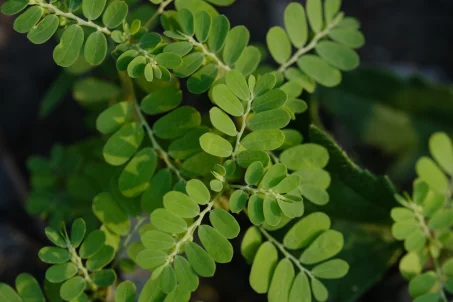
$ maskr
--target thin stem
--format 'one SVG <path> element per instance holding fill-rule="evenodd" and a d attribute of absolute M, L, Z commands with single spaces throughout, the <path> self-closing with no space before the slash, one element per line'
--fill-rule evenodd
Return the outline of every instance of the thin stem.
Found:
<path fill-rule="evenodd" d="M 236 139 L 235 148 L 232 154 L 232 159 L 234 160 L 236 156 L 239 149 L 241 139 L 246 127 L 247 118 L 250 113 L 251 109 L 251 105 L 254 99 L 254 97 L 253 92 L 250 99 L 250 100 L 247 101 L 247 106 L 246 110 L 242 116 L 242 121 L 241 128 L 237 135 Z"/>
<path fill-rule="evenodd" d="M 187 35 L 183 35 L 186 39 L 189 42 L 196 47 L 200 48 L 202 50 L 203 54 L 209 57 L 215 61 L 219 68 L 224 70 L 225 71 L 230 71 L 231 69 L 228 65 L 224 64 L 217 56 L 216 54 L 209 51 L 205 45 L 197 41 L 192 37 Z"/>
<path fill-rule="evenodd" d="M 211 211 L 214 206 L 214 205 L 221 195 L 223 193 L 218 193 L 207 205 L 207 207 L 201 212 L 200 213 L 198 219 L 191 224 L 188 228 L 185 233 L 183 237 L 178 241 L 171 254 L 168 255 L 166 263 L 168 264 L 174 261 L 174 259 L 179 253 L 185 243 L 192 240 L 193 238 L 193 234 L 198 227 L 200 226 L 205 215 Z"/>
<path fill-rule="evenodd" d="M 276 164 L 280 162 L 280 161 L 277 155 L 271 151 L 266 152 L 268 153 L 268 154 L 274 162 Z"/>
<path fill-rule="evenodd" d="M 144 27 L 148 29 L 156 18 L 163 13 L 165 9 L 173 0 L 166 0 L 162 2 L 161 3 L 157 10 L 144 25 Z"/>
<path fill-rule="evenodd" d="M 100 26 L 91 21 L 87 21 L 82 19 L 75 15 L 69 12 L 64 12 L 59 9 L 53 5 L 44 2 L 31 0 L 29 3 L 31 5 L 37 5 L 48 9 L 52 11 L 55 15 L 64 17 L 73 20 L 77 22 L 77 24 L 89 27 L 91 27 L 107 35 L 111 35 L 111 31 L 108 28 Z"/>
<path fill-rule="evenodd" d="M 290 252 L 288 252 L 282 244 L 268 233 L 264 228 L 260 226 L 259 229 L 262 234 L 273 244 L 275 245 L 286 258 L 293 262 L 296 267 L 301 271 L 307 274 L 311 279 L 315 279 L 315 278 L 312 273 L 312 272 L 302 266 L 298 259 L 293 256 Z"/>
<path fill-rule="evenodd" d="M 253 194 L 255 194 L 260 193 L 266 195 L 264 196 L 269 196 L 276 199 L 281 200 L 293 201 L 287 199 L 286 197 L 270 189 L 266 190 L 262 188 L 254 188 L 249 186 L 237 185 L 231 185 L 228 187 L 235 189 L 240 189 L 244 191 L 248 191 Z"/>
<path fill-rule="evenodd" d="M 329 24 L 327 26 L 324 30 L 316 34 L 307 46 L 300 48 L 289 60 L 285 62 L 279 67 L 278 72 L 282 73 L 289 67 L 293 64 L 297 62 L 297 61 L 301 56 L 314 49 L 316 46 L 319 40 L 325 37 L 329 34 L 331 30 L 339 24 L 342 19 L 343 15 L 339 15 Z"/>

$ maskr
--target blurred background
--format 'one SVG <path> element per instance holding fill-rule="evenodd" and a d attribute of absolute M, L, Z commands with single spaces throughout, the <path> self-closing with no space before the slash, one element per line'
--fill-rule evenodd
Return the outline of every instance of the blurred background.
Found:
<path fill-rule="evenodd" d="M 312 122 L 327 130 L 356 163 L 378 175 L 388 175 L 398 190 L 410 190 L 416 159 L 427 152 L 427 138 L 435 131 L 453 132 L 453 56 L 451 50 L 453 46 L 453 0 L 343 0 L 343 12 L 361 21 L 361 29 L 366 38 L 366 45 L 360 50 L 361 66 L 358 70 L 344 74 L 343 82 L 339 87 L 328 89 L 319 87 L 314 95 L 307 97 L 310 107 L 309 112 L 301 116 L 294 126 L 306 133 L 308 124 Z M 90 206 L 89 198 L 92 188 L 82 190 L 88 203 L 73 205 L 67 197 L 84 186 L 74 175 L 83 152 L 96 144 L 88 139 L 96 134 L 92 126 L 96 111 L 96 102 L 102 101 L 102 91 L 95 91 L 99 98 L 91 99 L 77 94 L 77 75 L 109 74 L 109 67 L 100 67 L 100 71 L 90 71 L 82 65 L 64 71 L 54 64 L 52 57 L 55 40 L 42 45 L 32 45 L 26 37 L 13 31 L 12 26 L 15 17 L 0 15 L 0 281 L 12 283 L 19 272 L 29 272 L 42 279 L 46 267 L 37 258 L 37 250 L 46 244 L 42 220 L 32 213 L 42 213 L 50 223 L 64 215 L 85 215 Z M 401 254 L 400 245 L 392 241 L 387 232 L 390 225 L 388 214 L 385 209 L 366 208 L 366 196 L 351 195 L 354 205 L 350 205 L 350 200 L 331 200 L 338 203 L 325 211 L 336 211 L 335 207 L 355 207 L 365 209 L 364 217 L 336 216 L 336 227 L 345 232 L 346 249 L 354 247 L 355 253 L 348 256 L 351 266 L 360 269 L 352 270 L 344 282 L 330 287 L 335 293 L 336 301 L 410 301 L 405 280 L 400 277 L 396 263 Z M 253 293 L 248 284 L 249 266 L 238 253 L 231 265 L 220 265 L 215 277 L 204 281 L 196 294 L 196 298 L 203 301 L 265 301 L 264 297 Z M 283 11 L 289 0 L 237 0 L 233 6 L 219 10 L 227 15 L 233 25 L 245 25 L 250 30 L 252 43 L 264 46 L 267 30 L 272 26 L 282 24 Z M 36 162 L 27 161 L 34 154 L 50 160 L 58 170 L 56 176 L 37 175 Z M 45 196 L 29 195 L 32 187 L 46 186 L 46 181 L 69 184 L 65 191 Z M 150 16 L 149 10 L 142 10 L 140 1 L 127 1 L 133 3 L 139 15 Z M 44 209 L 41 201 L 51 198 L 51 205 Z M 198 97 L 189 96 L 188 102 L 199 102 Z M 115 93 L 115 86 L 109 86 L 106 93 Z M 239 250 L 240 238 L 234 242 L 235 249 Z"/>

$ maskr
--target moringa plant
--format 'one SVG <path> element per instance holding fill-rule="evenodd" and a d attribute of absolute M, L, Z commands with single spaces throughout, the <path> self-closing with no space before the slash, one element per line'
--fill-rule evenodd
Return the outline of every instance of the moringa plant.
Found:
<path fill-rule="evenodd" d="M 278 68 L 262 65 L 262 50 L 250 44 L 250 34 L 245 26 L 231 27 L 227 17 L 218 13 L 215 6 L 229 6 L 235 0 L 150 0 L 158 8 L 129 10 L 128 1 L 84 0 L 8 0 L 0 10 L 7 15 L 20 14 L 14 22 L 14 29 L 36 44 L 44 43 L 56 35 L 59 39 L 52 56 L 59 66 L 85 71 L 99 65 L 108 70 L 113 62 L 118 73 L 117 79 L 109 72 L 110 84 L 103 79 L 84 78 L 74 86 L 75 99 L 92 100 L 102 96 L 108 100 L 94 123 L 100 134 L 89 143 L 55 151 L 50 162 L 41 158 L 31 158 L 29 165 L 36 180 L 29 208 L 51 221 L 45 233 L 54 246 L 44 247 L 38 252 L 41 261 L 51 264 L 46 273 L 43 292 L 31 274 L 21 274 L 16 281 L 16 289 L 0 283 L 0 295 L 6 301 L 160 301 L 188 301 L 199 284 L 199 277 L 213 277 L 217 264 L 229 263 L 234 255 L 230 240 L 239 236 L 241 230 L 236 215 L 247 215 L 251 225 L 242 236 L 241 253 L 251 265 L 250 285 L 258 293 L 267 295 L 268 301 L 326 301 L 329 294 L 322 280 L 343 278 L 349 271 L 349 263 L 335 256 L 343 249 L 343 234 L 332 229 L 329 216 L 316 210 L 304 215 L 306 202 L 321 206 L 329 202 L 330 174 L 324 169 L 330 159 L 326 148 L 313 143 L 303 143 L 303 136 L 298 130 L 287 128 L 290 122 L 307 110 L 307 103 L 300 98 L 303 92 L 312 93 L 318 84 L 329 87 L 339 85 L 342 73 L 358 66 L 359 58 L 354 50 L 365 43 L 358 22 L 340 12 L 340 0 L 308 0 L 305 8 L 299 3 L 290 3 L 284 12 L 284 27 L 274 26 L 267 34 L 267 47 Z M 131 281 L 124 281 L 122 273 L 134 271 L 136 265 L 152 273 L 139 294 Z M 192 95 L 207 94 L 212 103 L 206 112 L 183 101 L 183 83 Z M 134 234 L 139 234 L 140 241 L 134 241 Z M 114 88 L 117 82 L 121 82 L 121 89 Z"/>

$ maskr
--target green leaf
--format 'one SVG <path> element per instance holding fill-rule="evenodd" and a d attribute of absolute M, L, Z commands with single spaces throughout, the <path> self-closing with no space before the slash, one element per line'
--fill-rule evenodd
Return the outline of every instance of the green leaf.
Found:
<path fill-rule="evenodd" d="M 85 17 L 89 20 L 94 20 L 98 18 L 102 13 L 106 4 L 106 0 L 82 0 L 82 11 Z"/>
<path fill-rule="evenodd" d="M 55 264 L 63 263 L 69 261 L 71 258 L 71 254 L 66 250 L 61 248 L 53 247 L 42 247 L 39 252 L 38 255 L 41 260 L 42 261 L 46 263 Z"/>
<path fill-rule="evenodd" d="M 81 218 L 77 218 L 73 223 L 71 229 L 71 244 L 76 248 L 81 244 L 85 236 L 86 230 L 86 226 L 85 221 Z"/>
<path fill-rule="evenodd" d="M 86 287 L 86 283 L 84 278 L 80 276 L 76 276 L 68 280 L 63 283 L 60 289 L 60 292 L 61 298 L 67 301 L 73 300 L 83 293 Z"/>
<path fill-rule="evenodd" d="M 223 209 L 215 209 L 210 212 L 209 217 L 211 223 L 214 228 L 227 239 L 232 239 L 237 237 L 240 231 L 240 226 L 236 220 L 233 216 Z"/>
<path fill-rule="evenodd" d="M 179 42 L 171 43 L 166 46 L 165 45 L 164 52 L 168 52 L 175 53 L 182 57 L 183 57 L 189 53 L 193 48 L 193 45 L 189 42 L 185 41 L 181 41 Z M 159 37 L 161 40 L 160 36 Z"/>
<path fill-rule="evenodd" d="M 204 57 L 202 53 L 198 52 L 194 52 L 184 57 L 180 66 L 174 69 L 174 72 L 177 77 L 183 78 L 187 77 L 191 75 L 195 72 L 202 66 L 204 59 Z"/>
<path fill-rule="evenodd" d="M 139 196 L 143 192 L 148 188 L 149 182 L 155 171 L 157 164 L 157 157 L 153 149 L 148 147 L 143 149 L 136 154 L 126 166 L 122 172 L 119 178 L 118 182 L 119 188 L 122 194 L 127 197 L 131 198 Z"/>
<path fill-rule="evenodd" d="M 106 269 L 94 273 L 92 277 L 93 282 L 98 286 L 102 288 L 105 288 L 115 283 L 117 277 L 115 271 L 111 269 Z"/>
<path fill-rule="evenodd" d="M 319 168 L 324 168 L 327 164 L 329 160 L 329 154 L 325 148 L 316 144 L 308 143 L 292 147 L 284 151 L 280 156 L 281 162 L 285 164 L 290 170 L 304 170 L 308 168 L 314 167 Z"/>
<path fill-rule="evenodd" d="M 239 153 L 237 157 L 237 161 L 238 165 L 244 168 L 248 168 L 251 164 L 257 161 L 260 161 L 263 165 L 265 167 L 269 164 L 270 160 L 269 156 L 266 152 L 259 150 L 246 150 L 240 153 Z"/>
<path fill-rule="evenodd" d="M 263 206 L 264 208 L 264 200 L 259 195 L 255 194 L 250 197 L 248 205 L 248 213 L 250 221 L 255 225 L 260 225 L 265 220 Z"/>
<path fill-rule="evenodd" d="M 221 131 L 221 132 L 233 137 L 237 135 L 237 130 L 235 125 L 231 118 L 223 111 L 221 110 L 217 107 L 213 107 L 209 112 L 210 120 L 212 124 L 217 130 Z"/>
<path fill-rule="evenodd" d="M 190 106 L 182 106 L 169 113 L 154 123 L 153 128 L 154 133 L 160 138 L 165 139 L 173 139 L 181 136 L 185 134 L 190 130 L 195 128 L 199 126 L 201 122 L 201 118 L 200 114 L 197 110 Z"/>
<path fill-rule="evenodd" d="M 176 245 L 176 242 L 174 238 L 170 235 L 169 234 L 154 230 L 149 230 L 144 233 L 141 237 L 141 241 L 146 248 L 156 250 L 168 250 L 172 248 Z"/>
<path fill-rule="evenodd" d="M 208 12 L 204 10 L 199 10 L 195 15 L 195 35 L 197 39 L 200 43 L 204 43 L 208 39 L 211 29 L 212 19 Z"/>
<path fill-rule="evenodd" d="M 336 279 L 341 278 L 347 274 L 349 270 L 349 266 L 347 262 L 343 260 L 339 259 L 333 259 L 318 265 L 313 268 L 312 271 L 313 275 L 319 278 L 324 279 Z"/>
<path fill-rule="evenodd" d="M 433 287 L 436 283 L 437 279 L 435 273 L 431 271 L 424 273 L 415 277 L 410 281 L 409 286 L 409 291 L 412 297 L 416 297 L 424 295 L 428 293 Z"/>
<path fill-rule="evenodd" d="M 9 0 L 5 2 L 4 3 L 1 7 L 1 12 L 6 15 L 14 15 L 18 13 L 24 9 L 28 6 L 28 1 L 26 0 Z"/>
<path fill-rule="evenodd" d="M 233 256 L 233 248 L 230 242 L 218 231 L 210 226 L 205 225 L 201 225 L 198 229 L 198 235 L 204 247 L 213 260 L 219 263 L 227 263 L 231 261 Z"/>
<path fill-rule="evenodd" d="M 53 243 L 59 247 L 66 248 L 67 246 L 65 239 L 64 240 L 60 233 L 51 227 L 46 227 L 45 230 L 45 234 L 48 239 Z"/>
<path fill-rule="evenodd" d="M 80 257 L 84 259 L 91 257 L 97 253 L 104 245 L 106 238 L 105 233 L 100 230 L 96 230 L 88 234 L 88 235 L 82 244 L 79 250 Z"/>
<path fill-rule="evenodd" d="M 129 232 L 130 228 L 130 221 L 126 215 L 118 205 L 113 198 L 113 196 L 109 193 L 104 192 L 99 194 L 94 198 L 92 207 L 93 211 L 97 218 L 113 232 L 118 235 L 124 236 Z"/>
<path fill-rule="evenodd" d="M 328 87 L 332 87 L 338 85 L 341 81 L 342 77 L 340 71 L 332 67 L 316 55 L 305 55 L 298 60 L 298 64 L 299 68 L 309 76 L 322 85 Z"/>
<path fill-rule="evenodd" d="M 146 249 L 142 251 L 137 255 L 136 261 L 139 266 L 145 269 L 154 269 L 165 263 L 166 260 L 168 255 L 165 252 L 157 250 Z"/>
<path fill-rule="evenodd" d="M 290 290 L 289 297 L 289 302 L 310 302 L 312 301 L 310 284 L 308 278 L 305 273 L 301 271 L 302 272 L 299 272 L 295 278 Z"/>
<path fill-rule="evenodd" d="M 250 185 L 256 185 L 260 182 L 264 175 L 264 169 L 263 164 L 259 161 L 253 163 L 247 168 L 244 179 L 247 184 Z"/>
<path fill-rule="evenodd" d="M 297 222 L 286 234 L 283 241 L 284 246 L 289 249 L 298 249 L 303 248 L 307 246 L 311 243 L 323 232 L 329 229 L 331 224 L 329 217 L 325 214 L 320 212 L 316 212 L 305 217 Z"/>
<path fill-rule="evenodd" d="M 176 285 L 177 281 L 175 272 L 173 269 L 170 265 L 166 265 L 163 270 L 159 276 L 160 281 L 160 285 L 163 292 L 169 294 L 176 288 Z"/>
<path fill-rule="evenodd" d="M 21 273 L 23 274 L 18 275 L 15 281 L 17 291 L 23 300 L 25 302 L 44 302 L 46 301 L 43 294 L 39 284 L 36 280 L 32 275 L 25 273 Z M 0 294 L 4 299 L 3 295 Z"/>
<path fill-rule="evenodd" d="M 182 170 L 186 173 L 190 175 L 197 176 L 205 176 L 211 173 L 213 165 L 221 162 L 220 158 L 209 154 L 203 151 L 196 154 L 185 160 L 182 166 Z"/>
<path fill-rule="evenodd" d="M 139 302 L 159 302 L 164 300 L 166 295 L 162 291 L 160 285 L 160 281 L 157 277 L 157 279 L 149 278 L 140 294 L 138 301 Z"/>
<path fill-rule="evenodd" d="M 207 1 L 214 4 L 218 6 L 228 6 L 234 3 L 237 0 L 205 0 Z"/>
<path fill-rule="evenodd" d="M 122 71 L 126 71 L 128 68 L 128 66 L 134 58 L 138 56 L 139 53 L 136 50 L 130 49 L 121 54 L 118 58 L 116 62 L 116 66 L 118 70 Z"/>
<path fill-rule="evenodd" d="M 258 293 L 263 294 L 267 292 L 271 282 L 273 274 L 277 264 L 278 259 L 278 255 L 277 250 L 273 244 L 269 242 L 265 242 L 258 250 L 253 261 L 250 275 L 249 280 L 251 287 Z"/>
<path fill-rule="evenodd" d="M 144 136 L 144 132 L 141 126 L 137 123 L 131 123 L 125 125 L 118 131 L 109 139 L 104 147 L 103 153 L 105 159 L 109 164 L 117 166 L 125 163 L 136 151 L 140 145 L 142 141 Z"/>
<path fill-rule="evenodd" d="M 293 174 L 288 176 L 279 183 L 279 184 L 272 188 L 272 190 L 276 192 L 281 194 L 288 193 L 296 189 L 299 185 L 301 181 L 301 180 L 300 176 L 296 174 Z"/>
<path fill-rule="evenodd" d="M 115 255 L 115 251 L 113 247 L 109 245 L 104 245 L 96 254 L 88 259 L 86 263 L 86 268 L 91 271 L 95 271 L 101 269 L 107 265 L 114 259 Z"/>
<path fill-rule="evenodd" d="M 128 13 L 128 5 L 123 1 L 114 1 L 109 4 L 106 9 L 102 17 L 102 21 L 105 26 L 110 29 L 112 29 L 118 27 L 125 19 Z"/>
<path fill-rule="evenodd" d="M 438 132 L 432 135 L 429 141 L 429 146 L 430 152 L 439 165 L 445 170 L 448 174 L 453 175 L 453 146 L 452 142 L 447 134 Z"/>
<path fill-rule="evenodd" d="M 104 60 L 107 53 L 107 42 L 106 38 L 104 34 L 98 31 L 96 31 L 89 35 L 86 41 L 84 50 L 84 54 L 85 58 L 89 64 L 93 65 L 97 65 L 101 64 Z"/>
<path fill-rule="evenodd" d="M 151 223 L 159 230 L 169 233 L 173 233 L 178 234 L 184 232 L 187 228 L 187 223 L 180 217 L 165 209 L 156 209 L 151 215 Z"/>
<path fill-rule="evenodd" d="M 229 114 L 233 116 L 242 116 L 244 113 L 244 108 L 242 104 L 239 100 L 231 91 L 225 84 L 220 84 L 215 86 L 212 92 L 212 97 L 215 103 L 222 109 Z"/>
<path fill-rule="evenodd" d="M 121 102 L 114 105 L 103 111 L 98 117 L 96 121 L 96 126 L 97 130 L 104 134 L 108 134 L 117 131 L 121 125 L 133 119 L 133 108 L 131 102 Z"/>
<path fill-rule="evenodd" d="M 139 43 L 140 48 L 144 49 L 151 50 L 155 48 L 162 42 L 162 38 L 159 34 L 152 32 L 151 33 L 147 33 L 143 34 L 140 38 Z"/>
<path fill-rule="evenodd" d="M 193 269 L 197 274 L 203 277 L 211 277 L 214 275 L 216 267 L 215 263 L 211 256 L 202 248 L 198 245 L 192 242 L 187 242 L 185 245 L 185 251 L 187 258 Z"/>
<path fill-rule="evenodd" d="M 322 58 L 333 66 L 345 71 L 349 71 L 356 68 L 359 64 L 360 59 L 358 55 L 354 51 L 349 48 L 335 42 L 327 41 L 322 41 L 316 45 L 316 50 L 317 54 Z"/>
<path fill-rule="evenodd" d="M 245 233 L 241 243 L 241 253 L 250 265 L 251 264 L 258 250 L 262 243 L 262 235 L 258 228 L 253 226 L 251 226 Z"/>
<path fill-rule="evenodd" d="M 146 113 L 151 115 L 155 115 L 167 112 L 179 106 L 182 100 L 182 91 L 174 87 L 165 87 L 155 91 L 154 91 L 149 94 L 142 100 L 141 105 L 141 109 Z"/>
<path fill-rule="evenodd" d="M 268 197 L 264 199 L 263 210 L 265 221 L 266 223 L 271 226 L 275 226 L 279 224 L 282 218 L 282 213 L 280 208 L 276 200 L 272 198 Z"/>
<path fill-rule="evenodd" d="M 175 290 L 168 295 L 167 296 L 164 301 L 165 302 L 170 302 L 189 301 L 190 299 L 191 293 L 183 289 L 178 285 Z"/>
<path fill-rule="evenodd" d="M 87 105 L 91 105 L 98 102 L 110 101 L 120 95 L 120 89 L 112 83 L 94 78 L 93 77 L 89 77 L 82 80 L 76 82 L 73 91 L 73 98 L 82 103 L 86 103 Z"/>
<path fill-rule="evenodd" d="M 203 205 L 208 203 L 210 201 L 211 197 L 210 193 L 208 189 L 204 184 L 204 183 L 197 179 L 192 179 L 187 182 L 186 187 L 186 191 L 189 196 L 199 204 Z"/>
<path fill-rule="evenodd" d="M 286 110 L 282 109 L 274 109 L 254 114 L 248 121 L 248 125 L 252 131 L 261 130 L 266 130 L 279 129 L 283 128 L 289 124 L 290 118 L 290 114 Z"/>
<path fill-rule="evenodd" d="M 313 295 L 317 301 L 318 301 L 322 302 L 327 300 L 328 298 L 328 292 L 326 288 L 318 279 L 314 278 L 312 280 L 311 278 L 312 285 L 312 289 Z"/>
<path fill-rule="evenodd" d="M 210 187 L 212 191 L 217 192 L 221 192 L 223 188 L 223 182 L 217 179 L 214 179 L 210 181 Z"/>
<path fill-rule="evenodd" d="M 341 0 L 328 0 L 323 4 L 325 5 L 324 9 L 324 13 L 325 21 L 327 24 L 331 23 L 331 22 L 338 13 L 340 9 L 341 5 Z"/>
<path fill-rule="evenodd" d="M 183 33 L 191 37 L 194 33 L 194 16 L 191 11 L 188 11 L 190 10 L 184 8 L 184 9 L 179 10 L 177 13 L 177 20 L 178 20 L 181 27 Z"/>
<path fill-rule="evenodd" d="M 444 209 L 434 214 L 431 218 L 428 225 L 430 229 L 435 230 L 445 229 L 450 228 L 453 224 L 453 210 L 451 209 Z"/>
<path fill-rule="evenodd" d="M 23 302 L 22 298 L 14 291 L 14 289 L 5 283 L 0 283 L 0 295 L 4 301 L 13 302 Z M 3 11 L 3 6 L 2 8 L 2 13 Z"/>
<path fill-rule="evenodd" d="M 237 62 L 249 42 L 250 36 L 248 29 L 244 26 L 236 26 L 230 30 L 226 38 L 225 45 L 223 49 L 223 59 L 226 65 L 232 65 Z"/>
<path fill-rule="evenodd" d="M 127 72 L 129 76 L 133 78 L 137 78 L 143 75 L 145 67 L 147 63 L 146 57 L 142 56 L 137 56 L 131 60 L 127 67 Z"/>
<path fill-rule="evenodd" d="M 410 210 L 405 208 L 399 207 L 395 208 L 393 208 L 391 212 L 391 216 L 394 221 L 398 221 L 411 220 L 415 218 L 414 213 Z"/>
<path fill-rule="evenodd" d="M 115 302 L 135 302 L 136 300 L 136 287 L 134 283 L 130 281 L 124 281 L 120 283 L 116 289 L 115 298 Z"/>
<path fill-rule="evenodd" d="M 38 22 L 40 20 L 44 13 L 44 9 L 42 7 L 38 6 L 33 6 L 29 8 L 15 20 L 13 26 L 14 30 L 20 33 L 26 33 L 32 29 Z"/>
<path fill-rule="evenodd" d="M 266 73 L 266 74 L 259 76 L 254 89 L 254 94 L 257 98 L 258 97 L 267 93 L 273 89 L 275 87 L 276 83 L 276 78 L 274 74 L 270 73 Z M 267 110 L 269 109 L 264 109 Z"/>
<path fill-rule="evenodd" d="M 48 15 L 28 32 L 27 37 L 32 43 L 36 44 L 40 44 L 44 43 L 50 39 L 55 33 L 59 25 L 59 21 L 57 15 Z"/>
<path fill-rule="evenodd" d="M 261 60 L 261 53 L 257 47 L 251 46 L 247 46 L 244 50 L 239 58 L 235 63 L 235 64 L 234 68 L 242 73 L 244 76 L 248 76 L 252 74 L 257 68 Z"/>
<path fill-rule="evenodd" d="M 268 188 L 272 188 L 281 182 L 287 175 L 287 169 L 285 165 L 281 163 L 279 163 L 270 167 L 267 171 L 260 184 L 260 187 Z"/>
<path fill-rule="evenodd" d="M 54 265 L 47 269 L 45 276 L 47 280 L 53 283 L 60 283 L 71 278 L 76 275 L 77 271 L 78 271 L 77 267 L 74 263 L 70 262 L 59 264 Z"/>
<path fill-rule="evenodd" d="M 268 301 L 273 302 L 288 301 L 291 285 L 295 276 L 294 268 L 292 262 L 286 258 L 281 260 L 278 264 L 272 277 L 271 285 L 270 285 L 268 293 Z"/>
<path fill-rule="evenodd" d="M 189 262 L 183 257 L 178 255 L 174 260 L 174 268 L 178 283 L 178 286 L 183 290 L 191 292 L 195 291 L 198 287 L 199 282 L 198 277 L 192 268 Z"/>
<path fill-rule="evenodd" d="M 183 218 L 193 218 L 199 215 L 200 211 L 198 204 L 188 196 L 180 192 L 175 191 L 171 191 L 165 195 L 163 199 L 165 208 L 171 212 Z"/>
<path fill-rule="evenodd" d="M 278 26 L 275 26 L 270 29 L 266 37 L 267 45 L 272 56 L 277 63 L 282 64 L 286 62 L 290 58 L 291 54 L 291 44 L 287 34 L 284 29 Z"/>
<path fill-rule="evenodd" d="M 163 207 L 163 196 L 171 190 L 172 181 L 172 177 L 171 172 L 167 169 L 160 169 L 152 179 L 150 185 L 147 190 L 143 194 L 141 199 L 142 205 L 145 211 L 152 213 L 155 209 Z"/>
<path fill-rule="evenodd" d="M 191 76 L 187 82 L 187 87 L 190 92 L 196 94 L 201 94 L 207 91 L 215 81 L 217 77 L 219 69 L 217 64 L 206 64 Z"/>
<path fill-rule="evenodd" d="M 348 47 L 355 48 L 359 48 L 363 46 L 365 42 L 365 38 L 361 32 L 353 28 L 336 28 L 329 32 L 329 37 L 338 42 Z"/>
<path fill-rule="evenodd" d="M 257 112 L 261 112 L 279 108 L 285 104 L 287 100 L 287 96 L 285 92 L 280 89 L 273 89 L 268 92 L 263 94 L 258 97 L 253 101 L 252 106 L 253 111 Z M 258 88 L 267 89 L 263 87 L 261 88 L 260 84 L 261 84 L 259 79 L 255 88 L 255 93 Z M 267 83 L 272 84 L 272 81 Z M 263 90 L 258 90 L 261 91 Z"/>
<path fill-rule="evenodd" d="M 290 3 L 285 10 L 284 14 L 284 18 L 285 28 L 290 39 L 292 43 L 296 48 L 300 48 L 304 46 L 307 41 L 308 35 L 308 31 L 306 18 L 305 11 L 302 5 L 298 3 Z"/>
<path fill-rule="evenodd" d="M 230 24 L 228 19 L 224 15 L 215 16 L 212 20 L 212 24 L 211 29 L 207 43 L 210 50 L 215 53 L 221 50 L 224 44 L 228 34 L 230 28 Z"/>
<path fill-rule="evenodd" d="M 275 150 L 283 144 L 284 140 L 284 134 L 278 129 L 274 130 L 268 130 L 256 131 L 252 132 L 245 137 L 240 143 L 247 149 L 252 150 Z"/>
<path fill-rule="evenodd" d="M 234 213 L 238 213 L 242 210 L 243 210 L 247 202 L 248 198 L 248 196 L 244 191 L 240 190 L 235 190 L 231 195 L 229 200 L 230 210 Z"/>
<path fill-rule="evenodd" d="M 226 80 L 226 84 L 230 90 L 232 92 L 240 99 L 244 101 L 249 101 L 251 96 L 250 91 L 245 78 L 239 71 L 235 70 L 230 70 L 227 74 L 225 78 Z"/>
<path fill-rule="evenodd" d="M 307 0 L 306 5 L 307 14 L 309 23 L 314 32 L 317 33 L 321 31 L 324 25 L 323 24 L 323 20 L 322 5 L 321 0 Z"/>
<path fill-rule="evenodd" d="M 305 204 L 301 201 L 290 202 L 281 200 L 277 200 L 279 206 L 282 212 L 286 217 L 291 218 L 299 217 L 303 215 L 305 209 L 304 205 Z"/>
<path fill-rule="evenodd" d="M 84 33 L 82 28 L 78 24 L 73 24 L 66 28 L 60 39 L 60 43 L 56 46 L 53 53 L 53 57 L 57 65 L 64 67 L 68 67 L 72 65 L 76 61 L 82 47 L 84 40 Z"/>
<path fill-rule="evenodd" d="M 216 156 L 224 158 L 228 157 L 232 154 L 233 148 L 231 144 L 228 141 L 216 134 L 210 133 L 204 133 L 200 138 L 200 145 L 203 150 L 208 153 Z"/>
<path fill-rule="evenodd" d="M 417 175 L 425 182 L 434 190 L 439 193 L 445 194 L 449 191 L 449 186 L 447 178 L 445 174 L 443 173 L 435 162 L 429 158 L 423 157 L 417 161 L 416 168 Z"/>
<path fill-rule="evenodd" d="M 165 52 L 165 53 L 158 54 L 155 58 L 156 62 L 160 65 L 167 68 L 173 69 L 178 67 L 182 64 L 182 60 L 180 56 L 177 54 L 169 52 Z"/>
<path fill-rule="evenodd" d="M 331 230 L 327 230 L 314 240 L 310 245 L 302 254 L 300 258 L 300 262 L 307 264 L 314 264 L 320 262 L 336 255 L 343 247 L 344 242 L 343 235 L 337 231 Z"/>

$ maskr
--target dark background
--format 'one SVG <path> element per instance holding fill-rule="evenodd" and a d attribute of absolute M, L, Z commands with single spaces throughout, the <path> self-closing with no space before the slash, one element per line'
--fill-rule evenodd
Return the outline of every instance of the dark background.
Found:
<path fill-rule="evenodd" d="M 16 275 L 21 272 L 30 272 L 39 278 L 43 277 L 45 266 L 38 260 L 37 251 L 46 244 L 41 221 L 26 214 L 24 206 L 29 188 L 26 160 L 30 155 L 37 154 L 47 156 L 54 143 L 70 144 L 87 137 L 89 133 L 83 125 L 84 110 L 68 95 L 46 119 L 38 119 L 39 105 L 44 95 L 58 75 L 59 69 L 53 62 L 52 55 L 55 39 L 43 45 L 33 45 L 24 36 L 12 31 L 13 17 L 0 15 L 0 281 L 12 284 Z M 453 0 L 344 0 L 342 10 L 349 16 L 356 17 L 362 23 L 362 30 L 366 38 L 366 45 L 359 50 L 362 66 L 386 69 L 403 76 L 417 74 L 426 79 L 439 83 L 450 83 L 453 75 L 452 35 L 453 29 Z M 199 291 L 199 298 L 204 301 L 263 301 L 263 297 L 253 293 L 248 284 L 249 267 L 240 256 L 235 256 L 232 265 L 219 265 L 217 275 L 203 283 Z M 238 0 L 233 6 L 219 10 L 227 15 L 233 25 L 244 24 L 250 29 L 252 42 L 263 43 L 268 29 L 274 25 L 280 25 L 284 9 L 289 1 L 279 0 Z M 348 133 L 340 122 L 321 112 L 322 119 L 343 147 L 351 151 L 361 153 L 361 165 L 379 174 L 386 173 L 385 157 L 379 151 L 356 142 L 352 143 Z M 398 269 L 394 267 L 389 270 L 383 279 L 371 288 L 360 301 L 408 301 L 406 283 L 399 275 Z M 366 157 L 371 154 L 377 154 L 383 165 Z M 401 181 L 396 184 L 407 189 L 407 182 Z M 236 241 L 235 248 L 239 247 L 240 242 Z"/>

